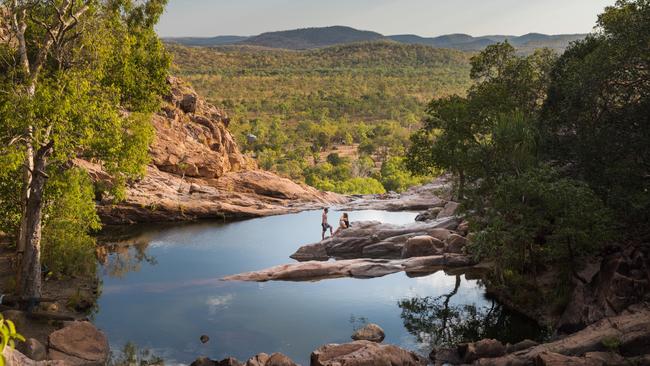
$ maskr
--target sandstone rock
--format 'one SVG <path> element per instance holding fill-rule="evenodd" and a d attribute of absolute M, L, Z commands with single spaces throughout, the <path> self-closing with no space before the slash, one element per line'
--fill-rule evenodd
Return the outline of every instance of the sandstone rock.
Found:
<path fill-rule="evenodd" d="M 471 363 L 482 358 L 493 358 L 503 356 L 506 352 L 506 348 L 500 341 L 493 339 L 485 339 L 472 343 L 468 343 L 459 345 L 457 351 L 461 359 L 466 363 Z"/>
<path fill-rule="evenodd" d="M 394 260 L 372 259 L 355 259 L 332 261 L 312 261 L 281 265 L 262 270 L 232 275 L 221 279 L 225 281 L 253 281 L 257 282 L 274 281 L 314 281 L 326 279 L 346 277 L 365 278 L 379 277 L 390 274 L 405 271 L 409 274 L 430 273 L 442 268 L 466 267 L 475 264 L 470 258 L 464 255 L 452 254 L 441 255 Z"/>
<path fill-rule="evenodd" d="M 459 207 L 459 203 L 451 201 L 450 201 L 445 204 L 445 205 L 442 211 L 438 214 L 437 218 L 439 219 L 454 216 Z"/>
<path fill-rule="evenodd" d="M 445 251 L 449 253 L 461 254 L 465 253 L 467 244 L 468 244 L 468 240 L 464 237 L 457 234 L 452 234 L 447 238 L 446 243 L 447 245 Z"/>
<path fill-rule="evenodd" d="M 246 362 L 246 366 L 265 366 L 270 357 L 268 354 L 264 353 L 260 353 L 251 358 Z"/>
<path fill-rule="evenodd" d="M 462 221 L 459 225 L 457 229 L 460 234 L 461 232 L 461 235 L 466 236 L 469 232 L 469 222 L 467 221 Z"/>
<path fill-rule="evenodd" d="M 90 322 L 75 322 L 77 323 L 54 332 L 49 335 L 49 345 L 50 351 L 54 350 L 72 357 L 80 359 L 90 363 L 104 364 L 107 360 L 109 353 L 109 348 L 108 341 L 104 333 L 98 330 Z"/>
<path fill-rule="evenodd" d="M 37 340 L 33 338 L 29 338 L 24 342 L 18 342 L 16 347 L 19 351 L 32 360 L 39 361 L 44 361 L 47 357 L 47 351 L 45 347 L 42 343 Z"/>
<path fill-rule="evenodd" d="M 457 365 L 462 363 L 462 360 L 458 354 L 457 350 L 454 348 L 442 348 L 438 349 L 433 349 L 429 355 L 429 359 L 435 363 L 433 364 L 440 365 Z"/>
<path fill-rule="evenodd" d="M 198 358 L 189 365 L 191 366 L 216 366 L 217 362 L 212 360 L 207 357 L 200 357 Z"/>
<path fill-rule="evenodd" d="M 281 353 L 273 353 L 267 361 L 264 366 L 297 366 L 297 364 L 288 357 L 285 355 Z"/>
<path fill-rule="evenodd" d="M 439 240 L 427 235 L 417 236 L 408 239 L 404 245 L 402 249 L 401 256 L 403 258 L 407 258 L 423 256 L 429 256 L 437 254 L 441 252 L 444 248 L 444 243 Z"/>
<path fill-rule="evenodd" d="M 365 195 L 357 197 L 350 202 L 338 207 L 344 211 L 367 210 L 407 211 L 431 210 L 435 211 L 437 207 L 442 207 L 447 202 L 439 197 L 441 191 L 450 187 L 450 181 L 445 177 L 441 177 L 430 183 L 417 187 L 413 187 L 400 194 L 369 195 Z"/>
<path fill-rule="evenodd" d="M 413 353 L 392 345 L 381 345 L 373 342 L 365 341 L 355 341 L 355 342 L 344 344 L 329 344 L 320 347 L 311 354 L 311 366 L 364 366 L 368 365 L 379 366 L 423 366 L 427 364 L 426 360 Z"/>
<path fill-rule="evenodd" d="M 506 353 L 511 353 L 521 351 L 538 345 L 539 343 L 532 340 L 527 339 L 522 341 L 521 341 L 513 345 L 508 345 L 506 349 Z"/>
<path fill-rule="evenodd" d="M 452 231 L 444 228 L 434 228 L 432 229 L 427 231 L 427 234 L 443 242 L 447 240 L 449 236 L 453 233 Z"/>
<path fill-rule="evenodd" d="M 245 365 L 236 359 L 231 357 L 229 357 L 220 361 L 216 361 L 215 366 L 243 366 Z"/>
<path fill-rule="evenodd" d="M 568 356 L 550 352 L 545 352 L 536 356 L 534 362 L 535 366 L 591 366 L 600 365 L 597 363 L 595 363 L 584 358 Z"/>
<path fill-rule="evenodd" d="M 362 340 L 380 343 L 384 340 L 385 334 L 382 328 L 376 324 L 371 324 L 366 325 L 359 329 L 354 332 L 351 337 L 354 341 Z"/>
<path fill-rule="evenodd" d="M 70 366 L 102 366 L 105 364 L 100 362 L 87 360 L 64 353 L 54 349 L 48 349 L 48 358 L 52 360 L 60 362 L 65 365 Z"/>
<path fill-rule="evenodd" d="M 11 366 L 15 365 L 44 366 L 70 366 L 73 365 L 61 360 L 56 360 L 36 361 L 29 358 L 16 349 L 11 349 L 10 347 L 6 347 L 2 353 L 5 359 L 5 364 Z"/>
<path fill-rule="evenodd" d="M 621 366 L 629 364 L 634 364 L 634 363 L 626 361 L 624 357 L 616 353 L 612 352 L 587 352 L 584 356 L 587 360 L 593 362 L 594 364 L 599 363 L 603 365 L 612 366 Z"/>

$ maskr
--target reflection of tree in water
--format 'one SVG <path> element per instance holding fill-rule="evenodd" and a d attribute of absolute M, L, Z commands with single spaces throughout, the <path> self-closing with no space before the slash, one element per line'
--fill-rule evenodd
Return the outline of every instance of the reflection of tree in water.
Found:
<path fill-rule="evenodd" d="M 104 270 L 109 276 L 119 278 L 123 277 L 130 272 L 136 272 L 140 270 L 143 262 L 153 265 L 157 264 L 156 258 L 147 254 L 147 249 L 149 245 L 149 241 L 139 241 L 129 245 L 117 244 L 109 244 L 101 246 L 97 251 L 97 256 L 99 261 L 102 265 Z"/>
<path fill-rule="evenodd" d="M 418 342 L 432 347 L 443 346 L 451 346 L 459 343 L 476 341 L 485 338 L 493 338 L 504 342 L 515 343 L 525 339 L 541 340 L 544 336 L 539 327 L 532 321 L 522 316 L 508 311 L 502 306 L 494 301 L 488 306 L 480 308 L 473 304 L 457 305 L 449 304 L 452 297 L 457 294 L 462 279 L 457 274 L 454 287 L 450 293 L 436 297 L 417 297 L 401 300 L 398 304 L 402 311 L 401 317 L 408 332 L 414 335 Z"/>

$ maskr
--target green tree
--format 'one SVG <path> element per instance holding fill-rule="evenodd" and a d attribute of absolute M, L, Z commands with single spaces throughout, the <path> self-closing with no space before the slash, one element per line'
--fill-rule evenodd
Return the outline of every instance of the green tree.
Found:
<path fill-rule="evenodd" d="M 96 159 L 114 176 L 113 193 L 118 197 L 124 180 L 143 173 L 148 158 L 147 147 L 153 135 L 148 115 L 158 108 L 161 92 L 167 88 L 165 79 L 170 62 L 153 29 L 165 5 L 165 0 L 134 1 L 126 0 L 64 0 L 43 2 L 4 0 L 3 24 L 12 24 L 9 31 L 16 42 L 5 47 L 13 56 L 4 66 L 9 75 L 0 92 L 0 121 L 4 148 L 2 161 L 15 162 L 17 156 L 22 162 L 21 223 L 18 229 L 18 248 L 20 263 L 17 279 L 18 296 L 33 298 L 41 295 L 41 243 L 44 213 L 57 204 L 56 195 L 47 196 L 48 182 L 54 182 L 72 167 L 75 158 Z"/>

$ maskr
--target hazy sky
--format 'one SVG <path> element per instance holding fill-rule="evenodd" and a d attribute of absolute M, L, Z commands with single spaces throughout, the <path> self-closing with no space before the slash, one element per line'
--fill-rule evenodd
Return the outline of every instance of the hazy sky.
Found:
<path fill-rule="evenodd" d="M 377 31 L 386 35 L 410 33 L 426 36 L 432 36 L 451 33 L 467 33 L 472 35 L 505 34 L 519 35 L 531 32 L 552 34 L 567 33 L 585 33 L 591 31 L 598 15 L 606 6 L 614 4 L 615 0 L 170 0 L 167 9 L 158 27 L 160 36 L 254 35 L 268 31 L 336 25 L 346 25 L 361 29 Z"/>

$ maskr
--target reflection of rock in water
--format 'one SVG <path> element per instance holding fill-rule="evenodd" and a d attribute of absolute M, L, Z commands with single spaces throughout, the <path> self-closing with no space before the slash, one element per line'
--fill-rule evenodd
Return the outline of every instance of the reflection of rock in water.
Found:
<path fill-rule="evenodd" d="M 103 266 L 104 271 L 111 277 L 121 278 L 131 272 L 135 272 L 139 271 L 143 262 L 153 265 L 157 264 L 156 258 L 146 253 L 149 245 L 149 241 L 139 241 L 130 245 L 116 244 L 109 244 L 101 246 L 97 251 L 97 256 L 99 261 Z"/>
<path fill-rule="evenodd" d="M 429 348 L 443 346 L 453 346 L 459 343 L 476 341 L 485 338 L 493 338 L 504 342 L 515 343 L 525 339 L 531 339 L 540 340 L 544 338 L 543 332 L 533 321 L 517 314 L 512 313 L 496 302 L 492 301 L 490 306 L 479 308 L 475 304 L 455 305 L 450 303 L 453 296 L 457 294 L 461 281 L 460 275 L 456 275 L 455 287 L 447 294 L 436 297 L 417 297 L 401 300 L 398 304 L 402 311 L 401 317 L 408 332 L 415 336 L 418 342 Z"/>

